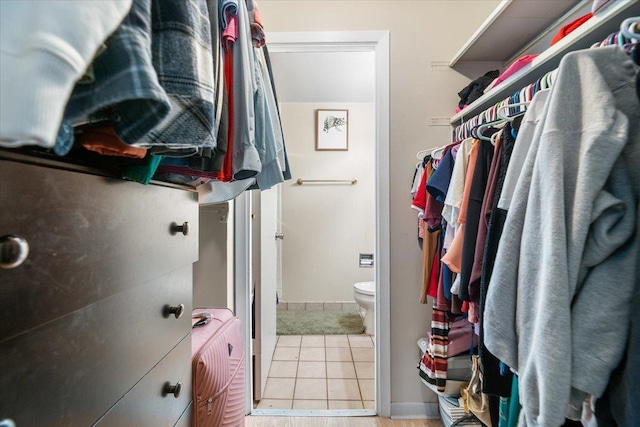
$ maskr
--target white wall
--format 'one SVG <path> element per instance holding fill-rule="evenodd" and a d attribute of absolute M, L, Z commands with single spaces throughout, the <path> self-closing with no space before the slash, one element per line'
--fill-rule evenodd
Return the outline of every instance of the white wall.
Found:
<path fill-rule="evenodd" d="M 260 6 L 266 31 L 305 31 L 390 30 L 390 185 L 391 221 L 390 225 L 391 287 L 391 392 L 392 408 L 415 402 L 436 402 L 436 397 L 419 380 L 416 368 L 418 353 L 415 341 L 427 333 L 431 313 L 427 306 L 419 304 L 421 256 L 416 240 L 416 216 L 410 205 L 409 187 L 417 151 L 441 145 L 449 141 L 450 128 L 446 126 L 429 126 L 428 118 L 451 117 L 458 102 L 457 92 L 469 83 L 469 79 L 444 66 L 497 5 L 498 0 L 438 1 L 295 1 L 261 0 Z M 478 70 L 478 75 L 487 70 Z"/>
<path fill-rule="evenodd" d="M 282 243 L 283 301 L 353 301 L 353 283 L 360 281 L 370 281 L 374 279 L 374 269 L 358 267 L 359 253 L 374 253 L 375 207 L 374 165 L 375 151 L 375 103 L 296 103 L 286 102 L 281 104 L 281 114 L 293 179 L 282 184 L 282 230 L 286 236 Z M 348 151 L 315 151 L 315 109 L 348 109 L 349 142 Z M 310 179 L 358 179 L 357 184 L 296 184 L 297 178 Z"/>
<path fill-rule="evenodd" d="M 232 254 L 228 247 L 228 235 L 229 203 L 221 203 L 223 204 L 200 206 L 199 237 L 199 259 L 193 266 L 193 307 L 202 307 L 221 308 L 225 307 L 233 308 L 232 301 L 233 292 L 229 292 L 228 279 L 228 253 Z"/>

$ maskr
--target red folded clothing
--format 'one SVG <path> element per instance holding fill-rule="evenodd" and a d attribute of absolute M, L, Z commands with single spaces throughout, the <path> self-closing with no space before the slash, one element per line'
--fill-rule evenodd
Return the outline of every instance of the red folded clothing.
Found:
<path fill-rule="evenodd" d="M 580 17 L 568 24 L 562 27 L 552 40 L 550 45 L 552 46 L 573 31 L 590 19 L 593 15 L 592 13 L 588 13 L 585 15 Z"/>

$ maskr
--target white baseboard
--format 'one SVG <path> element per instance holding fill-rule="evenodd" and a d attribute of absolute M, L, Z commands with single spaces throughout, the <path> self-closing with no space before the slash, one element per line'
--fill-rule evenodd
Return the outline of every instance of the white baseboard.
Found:
<path fill-rule="evenodd" d="M 302 301 L 298 302 L 290 301 L 278 301 L 277 310 L 304 311 L 304 310 L 313 311 L 320 311 L 324 310 L 337 311 L 358 311 L 360 306 L 354 301 L 317 302 L 308 302 Z"/>
<path fill-rule="evenodd" d="M 398 402 L 396 403 L 391 403 L 391 419 L 439 419 L 440 417 L 437 402 Z"/>

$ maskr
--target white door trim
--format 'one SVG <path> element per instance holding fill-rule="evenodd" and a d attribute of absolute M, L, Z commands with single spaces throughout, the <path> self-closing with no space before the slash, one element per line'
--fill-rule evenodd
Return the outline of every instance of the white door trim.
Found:
<path fill-rule="evenodd" d="M 376 84 L 375 104 L 376 114 L 376 152 L 375 157 L 376 185 L 375 208 L 376 206 L 375 276 L 377 297 L 376 302 L 376 414 L 383 417 L 389 417 L 391 408 L 390 323 L 390 230 L 389 139 L 389 50 L 390 44 L 388 31 L 338 31 L 334 32 L 285 32 L 267 33 L 268 48 L 270 52 L 375 52 Z M 250 241 L 250 206 L 249 198 L 243 194 L 236 200 L 236 230 L 235 270 L 236 286 L 236 313 L 244 322 L 246 339 L 245 348 L 247 373 L 246 377 L 247 414 L 252 413 L 252 379 L 250 327 L 251 299 L 250 255 L 248 245 Z"/>
<path fill-rule="evenodd" d="M 244 192 L 235 199 L 234 208 L 234 272 L 235 288 L 234 297 L 235 303 L 234 314 L 242 321 L 245 357 L 245 414 L 251 413 L 253 402 L 253 378 L 249 373 L 253 372 L 253 362 L 252 357 L 253 349 L 251 336 L 252 330 L 251 324 L 252 292 L 252 277 L 251 268 L 252 264 L 251 249 L 251 198 L 249 192 Z"/>

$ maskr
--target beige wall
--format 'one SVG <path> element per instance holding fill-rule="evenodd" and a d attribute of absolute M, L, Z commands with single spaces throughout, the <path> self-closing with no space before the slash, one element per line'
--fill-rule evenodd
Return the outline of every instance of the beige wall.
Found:
<path fill-rule="evenodd" d="M 358 253 L 374 253 L 375 207 L 374 163 L 375 155 L 375 103 L 281 103 L 281 112 L 293 180 L 282 183 L 282 230 L 285 235 L 282 246 L 283 301 L 353 301 L 353 283 L 360 281 L 373 281 L 374 269 L 358 267 Z M 349 151 L 315 151 L 315 109 L 349 109 Z M 310 179 L 358 179 L 357 184 L 307 184 L 300 186 L 295 183 L 297 178 Z"/>
<path fill-rule="evenodd" d="M 228 285 L 228 268 L 227 264 L 228 242 L 228 229 L 229 207 L 228 202 L 216 205 L 200 206 L 199 237 L 199 259 L 193 266 L 193 306 L 200 308 L 209 307 L 214 308 L 233 307 L 228 304 L 230 299 Z"/>
<path fill-rule="evenodd" d="M 409 187 L 413 169 L 417 161 L 415 155 L 419 150 L 437 146 L 449 142 L 449 126 L 428 126 L 428 117 L 451 117 L 458 100 L 457 92 L 469 83 L 467 78 L 440 65 L 448 62 L 496 6 L 497 1 L 470 0 L 464 1 L 281 1 L 261 0 L 260 6 L 266 31 L 307 31 L 390 30 L 390 193 L 391 215 L 390 223 L 391 245 L 391 403 L 433 402 L 437 399 L 419 380 L 416 368 L 418 354 L 416 340 L 426 334 L 429 326 L 430 312 L 428 307 L 419 304 L 421 256 L 416 240 L 416 216 L 410 205 Z"/>

